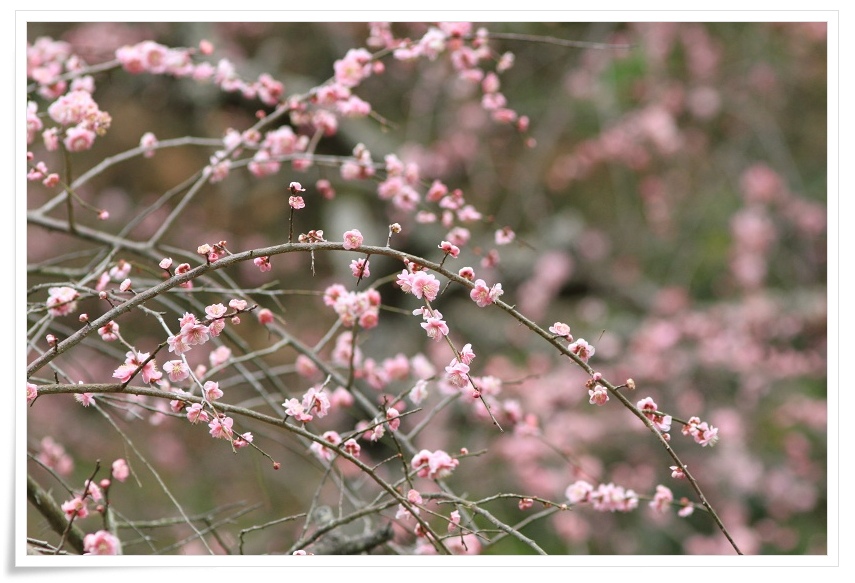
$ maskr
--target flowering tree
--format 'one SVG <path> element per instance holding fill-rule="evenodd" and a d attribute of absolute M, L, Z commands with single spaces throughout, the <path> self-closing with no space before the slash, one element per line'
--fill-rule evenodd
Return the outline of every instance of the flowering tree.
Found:
<path fill-rule="evenodd" d="M 825 553 L 825 179 L 824 120 L 825 24 L 745 24 L 516 25 L 455 23 L 264 24 L 31 25 L 27 48 L 28 286 L 27 325 L 28 549 L 34 554 L 320 554 Z"/>

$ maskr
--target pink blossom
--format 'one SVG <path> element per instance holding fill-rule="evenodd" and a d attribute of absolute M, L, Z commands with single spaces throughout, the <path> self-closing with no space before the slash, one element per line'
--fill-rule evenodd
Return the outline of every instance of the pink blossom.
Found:
<path fill-rule="evenodd" d="M 111 320 L 106 324 L 98 329 L 98 333 L 102 339 L 106 342 L 110 342 L 114 341 L 118 339 L 119 328 L 118 324 Z"/>
<path fill-rule="evenodd" d="M 435 317 L 428 317 L 421 325 L 425 330 L 428 337 L 438 341 L 449 334 L 449 329 L 445 321 Z"/>
<path fill-rule="evenodd" d="M 446 254 L 454 258 L 458 257 L 460 253 L 460 248 L 447 241 L 442 241 L 438 248 L 442 250 Z"/>
<path fill-rule="evenodd" d="M 313 416 L 306 412 L 304 405 L 296 398 L 292 398 L 285 401 L 282 405 L 285 409 L 286 416 L 294 417 L 298 421 L 305 423 L 312 420 Z"/>
<path fill-rule="evenodd" d="M 475 286 L 470 292 L 470 298 L 480 307 L 485 307 L 495 302 L 503 293 L 501 284 L 496 284 L 489 289 L 483 279 L 479 279 L 475 281 Z"/>
<path fill-rule="evenodd" d="M 253 442 L 254 437 L 251 432 L 247 432 L 240 435 L 235 436 L 232 443 L 236 449 L 250 446 L 248 445 Z"/>
<path fill-rule="evenodd" d="M 83 518 L 87 517 L 89 513 L 89 510 L 84 499 L 80 496 L 77 496 L 63 503 L 61 507 L 67 518 L 71 519 L 72 517 Z"/>
<path fill-rule="evenodd" d="M 656 485 L 656 492 L 653 498 L 649 503 L 650 508 L 659 512 L 666 512 L 673 501 L 673 494 L 670 489 L 663 485 Z"/>
<path fill-rule="evenodd" d="M 311 387 L 304 395 L 302 401 L 302 406 L 305 411 L 321 418 L 325 416 L 329 413 L 331 405 L 328 394 L 323 388 L 315 387 Z"/>
<path fill-rule="evenodd" d="M 272 311 L 266 308 L 263 308 L 257 312 L 257 318 L 260 324 L 265 325 L 272 323 L 274 321 L 274 317 Z"/>
<path fill-rule="evenodd" d="M 158 140 L 152 132 L 147 132 L 143 134 L 140 140 L 140 146 L 144 151 L 144 157 L 151 157 L 155 154 L 155 149 L 158 143 Z"/>
<path fill-rule="evenodd" d="M 94 395 L 91 393 L 75 393 L 74 396 L 75 400 L 85 407 L 90 406 L 94 401 Z"/>
<path fill-rule="evenodd" d="M 230 300 L 228 306 L 238 311 L 246 310 L 247 306 L 247 302 L 245 300 L 237 299 Z"/>
<path fill-rule="evenodd" d="M 272 266 L 267 255 L 262 257 L 256 257 L 253 261 L 254 265 L 259 268 L 260 272 L 268 272 L 272 270 Z"/>
<path fill-rule="evenodd" d="M 229 439 L 233 434 L 232 426 L 233 424 L 233 419 L 229 417 L 220 415 L 222 416 L 213 419 L 208 425 L 210 429 L 209 433 L 212 437 L 222 439 Z"/>
<path fill-rule="evenodd" d="M 289 206 L 293 209 L 297 210 L 305 208 L 305 203 L 303 197 L 299 196 L 290 196 L 289 199 Z"/>
<path fill-rule="evenodd" d="M 518 503 L 519 509 L 523 511 L 530 509 L 533 505 L 534 502 L 532 498 L 521 498 Z"/>
<path fill-rule="evenodd" d="M 603 386 L 599 384 L 595 384 L 593 388 L 588 390 L 589 396 L 589 403 L 601 406 L 608 402 L 609 398 L 608 390 Z"/>
<path fill-rule="evenodd" d="M 111 473 L 113 477 L 123 483 L 130 475 L 130 469 L 125 459 L 119 458 L 114 461 L 111 466 Z"/>
<path fill-rule="evenodd" d="M 359 230 L 355 229 L 351 229 L 353 230 L 346 231 L 343 236 L 343 245 L 344 249 L 351 250 L 356 249 L 363 244 L 363 237 Z"/>
<path fill-rule="evenodd" d="M 370 53 L 364 49 L 349 49 L 343 59 L 336 60 L 334 63 L 335 79 L 337 83 L 345 87 L 355 87 L 365 78 L 371 75 L 372 71 L 370 65 L 372 58 Z"/>
<path fill-rule="evenodd" d="M 105 530 L 99 530 L 99 531 L 85 535 L 83 542 L 85 555 L 119 555 L 120 543 L 119 539 L 109 532 Z"/>
<path fill-rule="evenodd" d="M 430 301 L 434 301 L 439 291 L 440 283 L 434 275 L 423 271 L 418 271 L 412 276 L 411 283 L 411 291 L 419 300 L 423 297 Z"/>
<path fill-rule="evenodd" d="M 386 419 L 389 427 L 391 431 L 397 431 L 400 425 L 399 413 L 397 409 L 391 408 L 386 410 Z"/>
<path fill-rule="evenodd" d="M 26 383 L 27 391 L 27 403 L 30 404 L 37 398 L 38 394 L 38 389 L 37 385 L 30 383 Z"/>
<path fill-rule="evenodd" d="M 464 279 L 471 281 L 475 278 L 474 269 L 468 266 L 462 268 L 458 271 L 458 275 Z"/>
<path fill-rule="evenodd" d="M 684 472 L 684 468 L 679 466 L 669 466 L 672 471 L 671 477 L 675 479 L 683 479 L 686 477 Z"/>
<path fill-rule="evenodd" d="M 511 243 L 515 239 L 515 235 L 514 231 L 509 228 L 511 227 L 504 227 L 495 232 L 495 241 L 497 245 L 505 245 Z"/>
<path fill-rule="evenodd" d="M 448 366 L 445 367 L 446 375 L 446 380 L 456 387 L 465 387 L 468 383 L 468 375 L 470 368 L 466 363 L 459 362 L 455 357 Z"/>
<path fill-rule="evenodd" d="M 411 467 L 416 470 L 419 477 L 425 477 L 431 479 L 441 479 L 449 476 L 454 469 L 459 465 L 459 460 L 452 458 L 449 454 L 442 450 L 437 450 L 433 452 L 423 449 L 414 457 L 411 463 Z"/>
<path fill-rule="evenodd" d="M 361 447 L 355 439 L 351 438 L 342 443 L 342 447 L 345 452 L 354 457 L 359 457 L 361 452 Z"/>
<path fill-rule="evenodd" d="M 93 146 L 96 135 L 95 132 L 82 126 L 76 126 L 66 131 L 66 136 L 63 143 L 67 150 L 72 152 L 76 152 L 88 150 Z"/>
<path fill-rule="evenodd" d="M 215 401 L 223 396 L 223 391 L 219 387 L 217 382 L 212 381 L 208 381 L 204 383 L 203 390 L 203 394 L 205 399 L 209 401 Z"/>
<path fill-rule="evenodd" d="M 568 345 L 568 350 L 578 356 L 583 362 L 587 362 L 591 356 L 595 353 L 595 347 L 589 344 L 582 337 Z"/>
<path fill-rule="evenodd" d="M 231 349 L 227 346 L 221 346 L 216 349 L 211 351 L 211 354 L 208 355 L 208 359 L 212 366 L 216 367 L 221 365 L 226 362 L 232 357 L 232 353 Z"/>
<path fill-rule="evenodd" d="M 187 412 L 186 414 L 188 419 L 191 423 L 195 424 L 199 422 L 208 422 L 209 418 L 207 412 L 203 410 L 203 405 L 200 403 L 195 403 L 187 408 Z"/>
<path fill-rule="evenodd" d="M 590 496 L 594 489 L 592 485 L 586 481 L 582 480 L 578 480 L 569 486 L 565 491 L 565 495 L 571 504 L 576 504 L 586 502 L 589 500 Z"/>
<path fill-rule="evenodd" d="M 466 343 L 460 351 L 460 360 L 465 364 L 469 365 L 476 356 L 472 348 L 470 343 Z"/>
<path fill-rule="evenodd" d="M 351 261 L 350 266 L 351 271 L 354 277 L 361 278 L 370 277 L 370 262 L 364 258 L 359 259 L 355 259 Z"/>
<path fill-rule="evenodd" d="M 562 322 L 556 322 L 551 326 L 549 327 L 549 331 L 558 336 L 562 337 L 572 343 L 573 339 L 569 325 Z"/>
<path fill-rule="evenodd" d="M 54 317 L 67 315 L 77 310 L 77 303 L 76 301 L 79 296 L 78 292 L 72 288 L 63 286 L 65 287 L 52 287 L 48 289 L 49 297 L 46 303 L 48 310 L 48 314 Z"/>
<path fill-rule="evenodd" d="M 654 425 L 658 429 L 662 432 L 666 432 L 670 431 L 672 418 L 670 415 L 665 415 L 657 412 L 658 407 L 652 398 L 648 397 L 641 400 L 636 404 L 638 408 Z"/>

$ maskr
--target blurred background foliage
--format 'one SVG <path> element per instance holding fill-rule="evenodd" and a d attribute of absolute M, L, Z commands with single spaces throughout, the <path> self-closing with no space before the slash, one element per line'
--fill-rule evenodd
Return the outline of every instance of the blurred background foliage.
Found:
<path fill-rule="evenodd" d="M 701 448 L 674 430 L 671 440 L 746 553 L 826 553 L 826 37 L 823 23 L 482 23 L 489 31 L 632 46 L 628 49 L 569 48 L 554 43 L 496 39 L 490 45 L 499 53 L 513 51 L 516 64 L 500 77 L 510 107 L 531 119 L 529 137 L 489 119 L 471 86 L 456 80 L 448 59 L 405 63 L 386 58 L 386 71 L 367 79 L 356 91 L 382 119 L 342 120 L 337 135 L 320 141 L 317 153 L 348 156 L 361 141 L 379 162 L 389 153 L 420 164 L 422 178 L 458 188 L 487 218 L 454 268 L 473 264 L 479 277 L 503 284 L 506 301 L 545 327 L 561 320 L 598 348 L 590 364 L 618 383 L 633 376 L 639 399 L 648 395 L 678 419 L 696 415 L 721 429 L 716 448 Z M 450 289 L 440 305 L 456 338 L 475 346 L 479 373 L 505 380 L 503 393 L 536 417 L 540 437 L 497 433 L 467 402 L 444 409 L 420 438 L 428 449 L 488 448 L 485 454 L 463 460 L 450 481 L 474 498 L 502 490 L 559 499 L 575 479 L 614 482 L 650 496 L 659 482 L 692 499 L 689 488 L 670 478 L 670 460 L 629 413 L 613 402 L 600 409 L 587 403 L 584 374 L 501 313 L 477 310 L 461 290 Z M 398 219 L 406 229 L 392 244 L 435 261 L 445 231 L 440 225 L 420 225 L 379 203 L 374 181 L 344 182 L 335 168 L 317 165 L 300 172 L 285 166 L 276 176 L 259 179 L 237 169 L 222 183 L 208 185 L 166 239 L 190 256 L 201 243 L 225 240 L 233 252 L 287 241 L 287 183 L 296 179 L 309 189 L 306 209 L 297 215 L 297 233 L 319 227 L 334 241 L 348 228 L 360 228 L 368 244 L 384 244 L 388 222 Z M 367 23 L 29 23 L 29 42 L 45 35 L 68 41 L 90 65 L 112 59 L 117 47 L 149 39 L 171 46 L 195 46 L 204 37 L 249 80 L 266 71 L 284 83 L 287 94 L 304 92 L 330 78 L 334 61 L 366 41 Z M 242 528 L 302 511 L 321 474 L 298 445 L 271 436 L 285 470 L 271 474 L 265 460 L 212 447 L 207 432 L 171 418 L 158 425 L 120 420 L 191 513 L 206 513 L 229 502 L 263 503 L 235 521 Z M 108 134 L 74 159 L 76 176 L 111 154 L 137 146 L 143 133 L 151 130 L 160 140 L 185 136 L 220 138 L 228 127 L 242 130 L 252 125 L 261 104 L 207 85 L 116 70 L 96 76 L 96 100 L 114 119 Z M 579 509 L 533 523 L 523 531 L 551 554 L 729 554 L 733 552 L 702 511 L 687 518 L 654 515 L 643 501 L 638 511 L 623 515 Z M 89 183 L 80 195 L 112 214 L 107 226 L 83 215 L 79 222 L 116 232 L 139 212 L 208 163 L 212 148 L 184 147 L 114 166 Z M 314 278 L 303 255 L 276 256 L 270 275 L 244 264 L 230 274 L 247 288 L 270 283 L 284 295 L 260 296 L 306 344 L 318 341 L 336 318 L 311 291 L 350 277 L 344 256 L 317 254 Z M 64 444 L 76 461 L 73 484 L 82 483 L 95 460 L 129 456 L 101 417 L 74 405 L 70 396 L 39 400 L 29 417 L 29 447 L 35 451 L 46 434 Z M 412 317 L 388 311 L 361 347 L 376 359 L 423 350 L 443 367 L 448 355 L 426 344 Z M 167 499 L 145 495 L 129 482 L 114 492 L 114 507 L 139 521 L 175 514 Z M 32 265 L 92 246 L 30 226 L 27 262 Z M 248 538 L 247 553 L 283 552 L 298 532 L 286 522 L 274 534 Z M 93 351 L 91 359 L 69 366 L 85 380 L 106 382 L 119 360 Z M 121 323 L 149 335 L 133 340 L 142 350 L 163 340 L 149 317 Z M 271 342 L 264 328 L 249 320 L 236 330 L 255 349 Z M 413 300 L 389 284 L 379 287 L 385 305 L 412 310 Z M 168 211 L 163 208 L 143 220 L 130 236 L 145 241 Z M 501 555 L 531 552 L 510 537 L 484 551 Z M 331 202 L 311 195 L 318 178 L 330 178 L 338 194 Z M 395 262 L 372 257 L 372 280 L 401 270 Z M 496 248 L 492 231 L 507 225 L 518 234 L 513 244 Z M 28 192 L 28 208 L 36 208 L 54 195 L 35 183 Z M 428 28 L 423 23 L 397 23 L 393 30 L 415 40 Z M 514 505 L 489 508 L 510 524 L 524 516 Z M 270 367 L 292 364 L 296 354 L 284 349 L 269 357 Z M 179 527 L 163 527 L 157 544 L 182 537 Z M 493 267 L 480 267 L 482 256 L 495 247 L 501 260 Z M 283 373 L 295 394 L 306 389 L 303 379 Z M 56 278 L 31 270 L 30 286 Z M 79 418 L 80 423 L 50 423 L 59 414 Z M 332 428 L 356 421 L 338 416 L 325 422 Z M 85 265 L 86 253 L 62 263 Z M 256 428 L 256 442 L 268 443 L 263 429 Z M 80 309 L 99 314 L 96 301 Z M 378 461 L 390 452 L 376 445 Z M 126 552 L 147 552 L 143 543 Z"/>

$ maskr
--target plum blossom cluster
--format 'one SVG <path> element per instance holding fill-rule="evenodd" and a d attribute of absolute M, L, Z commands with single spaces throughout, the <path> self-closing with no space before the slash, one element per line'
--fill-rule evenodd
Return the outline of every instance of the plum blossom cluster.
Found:
<path fill-rule="evenodd" d="M 359 457 L 361 452 L 361 447 L 357 441 L 353 438 L 343 439 L 339 433 L 335 431 L 327 431 L 322 434 L 322 439 L 327 443 L 340 448 L 353 457 Z M 321 460 L 329 462 L 337 455 L 336 451 L 319 442 L 313 442 L 309 448 L 312 453 Z"/>
<path fill-rule="evenodd" d="M 156 359 L 150 358 L 150 353 L 137 352 L 133 350 L 127 352 L 125 362 L 116 369 L 112 376 L 123 383 L 128 383 L 138 372 L 142 375 L 143 382 L 148 383 L 157 382 L 162 379 L 163 373 L 157 369 Z"/>
<path fill-rule="evenodd" d="M 412 458 L 411 467 L 416 472 L 417 476 L 434 480 L 448 477 L 459 464 L 459 460 L 451 457 L 448 453 L 442 450 L 431 451 L 423 449 Z"/>
<path fill-rule="evenodd" d="M 326 390 L 321 387 L 314 386 L 308 389 L 301 399 L 291 398 L 287 400 L 282 404 L 287 415 L 302 423 L 306 423 L 310 421 L 315 417 L 321 418 L 326 416 L 329 412 L 331 408 L 330 396 Z"/>
<path fill-rule="evenodd" d="M 636 406 L 653 424 L 660 432 L 667 434 L 671 430 L 672 417 L 658 411 L 658 406 L 652 398 L 648 397 L 638 401 Z"/>
<path fill-rule="evenodd" d="M 606 512 L 629 512 L 637 508 L 639 500 L 636 492 L 611 483 L 605 484 L 599 484 L 596 488 L 587 481 L 579 480 L 570 485 L 565 491 L 565 495 L 571 504 L 589 503 L 594 510 Z"/>
<path fill-rule="evenodd" d="M 407 61 L 423 57 L 434 61 L 443 52 L 448 51 L 452 65 L 459 77 L 467 82 L 479 85 L 483 93 L 482 107 L 491 113 L 494 120 L 503 123 L 515 123 L 520 132 L 528 129 L 528 118 L 507 107 L 507 101 L 500 91 L 499 74 L 513 66 L 514 58 L 513 53 L 505 53 L 496 59 L 488 44 L 489 36 L 487 30 L 482 28 L 473 31 L 472 22 L 440 22 L 429 28 L 417 42 L 393 39 L 390 29 L 382 23 L 373 23 L 372 28 L 374 32 L 368 42 L 394 49 L 393 56 L 397 59 Z M 483 64 L 496 61 L 495 72 L 485 72 Z"/>
<path fill-rule="evenodd" d="M 698 417 L 692 416 L 683 427 L 682 432 L 685 435 L 690 436 L 699 444 L 704 447 L 708 446 L 712 447 L 719 441 L 718 428 L 709 425 L 707 421 L 702 422 Z"/>
<path fill-rule="evenodd" d="M 116 57 L 125 70 L 133 74 L 140 74 L 144 73 L 192 79 L 201 82 L 213 81 L 225 92 L 238 92 L 247 99 L 258 99 L 267 106 L 276 106 L 284 94 L 284 85 L 266 73 L 261 73 L 255 81 L 249 82 L 239 77 L 233 64 L 227 58 L 220 59 L 215 65 L 208 62 L 193 63 L 193 54 L 211 55 L 214 50 L 213 44 L 206 40 L 200 41 L 198 49 L 184 48 L 171 48 L 147 39 L 134 45 L 121 46 L 116 52 Z"/>
<path fill-rule="evenodd" d="M 492 287 L 488 287 L 483 279 L 477 279 L 475 282 L 475 286 L 470 292 L 471 299 L 480 307 L 485 307 L 495 302 L 504 292 L 503 292 L 501 283 L 494 284 Z"/>
<path fill-rule="evenodd" d="M 233 325 L 240 323 L 239 313 L 247 310 L 247 304 L 245 300 L 231 299 L 228 306 L 236 311 L 228 315 L 228 309 L 221 303 L 212 304 L 204 308 L 207 318 L 201 322 L 194 314 L 187 312 L 179 319 L 180 329 L 179 334 L 171 335 L 167 338 L 168 350 L 179 356 L 191 350 L 193 346 L 203 345 L 213 337 L 219 336 L 225 327 L 225 319 L 229 317 Z"/>
<path fill-rule="evenodd" d="M 323 297 L 324 304 L 330 307 L 335 311 L 343 325 L 349 328 L 357 324 L 360 328 L 367 329 L 373 328 L 378 325 L 381 296 L 375 289 L 370 289 L 363 292 L 348 291 L 342 284 L 333 284 L 326 288 Z"/>
<path fill-rule="evenodd" d="M 434 275 L 423 270 L 414 270 L 412 266 L 408 266 L 409 269 L 404 269 L 397 277 L 396 284 L 406 293 L 410 293 L 419 299 L 425 299 L 428 301 L 435 301 L 440 288 L 440 282 Z"/>
<path fill-rule="evenodd" d="M 73 313 L 77 310 L 77 300 L 81 295 L 73 288 L 66 286 L 60 287 L 52 287 L 48 289 L 49 296 L 46 302 L 47 311 L 50 316 L 55 317 L 63 316 Z"/>

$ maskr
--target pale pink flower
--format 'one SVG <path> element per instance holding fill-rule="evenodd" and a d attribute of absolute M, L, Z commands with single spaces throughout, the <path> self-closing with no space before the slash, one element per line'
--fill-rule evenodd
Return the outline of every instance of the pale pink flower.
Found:
<path fill-rule="evenodd" d="M 155 149 L 158 143 L 158 140 L 152 132 L 147 132 L 143 134 L 140 140 L 140 146 L 144 151 L 143 155 L 148 158 L 152 157 L 155 153 Z"/>
<path fill-rule="evenodd" d="M 418 299 L 425 298 L 430 301 L 434 301 L 439 291 L 440 283 L 434 275 L 423 271 L 418 271 L 413 276 L 411 282 L 412 292 Z"/>
<path fill-rule="evenodd" d="M 304 395 L 302 401 L 302 408 L 308 413 L 313 414 L 319 418 L 326 416 L 329 413 L 331 406 L 328 393 L 322 388 L 310 387 Z"/>
<path fill-rule="evenodd" d="M 685 479 L 684 468 L 679 466 L 669 466 L 672 471 L 671 477 L 675 479 Z"/>
<path fill-rule="evenodd" d="M 89 513 L 89 510 L 84 499 L 80 496 L 77 496 L 63 503 L 61 507 L 67 518 L 71 519 L 72 517 L 83 518 L 87 517 Z"/>
<path fill-rule="evenodd" d="M 49 297 L 46 303 L 48 310 L 48 314 L 54 317 L 67 315 L 77 310 L 77 300 L 80 294 L 71 287 L 63 286 L 65 287 L 53 287 L 48 289 Z"/>
<path fill-rule="evenodd" d="M 195 403 L 187 408 L 187 412 L 186 414 L 188 419 L 191 423 L 195 424 L 199 422 L 208 422 L 209 418 L 207 412 L 203 410 L 203 405 L 200 403 Z"/>
<path fill-rule="evenodd" d="M 489 289 L 483 279 L 476 279 L 475 286 L 470 292 L 470 298 L 480 307 L 485 307 L 495 302 L 503 293 L 501 284 L 496 284 Z"/>
<path fill-rule="evenodd" d="M 265 325 L 273 323 L 274 317 L 272 311 L 266 308 L 263 308 L 257 312 L 257 318 L 260 324 Z"/>
<path fill-rule="evenodd" d="M 119 539 L 109 532 L 105 530 L 99 530 L 99 531 L 85 535 L 83 543 L 85 555 L 119 555 L 120 543 Z"/>
<path fill-rule="evenodd" d="M 442 250 L 446 254 L 453 258 L 457 258 L 460 253 L 460 249 L 455 245 L 447 241 L 442 241 L 438 248 Z"/>
<path fill-rule="evenodd" d="M 355 259 L 351 261 L 350 266 L 351 271 L 354 277 L 361 278 L 370 277 L 370 262 L 364 258 L 359 259 Z"/>
<path fill-rule="evenodd" d="M 226 346 L 221 346 L 213 350 L 209 355 L 209 361 L 212 367 L 217 367 L 223 364 L 231 358 L 232 350 Z"/>
<path fill-rule="evenodd" d="M 427 396 L 427 381 L 423 379 L 419 379 L 413 387 L 408 394 L 409 399 L 416 405 L 419 405 Z"/>
<path fill-rule="evenodd" d="M 351 438 L 342 444 L 342 447 L 345 452 L 354 457 L 359 457 L 361 452 L 361 447 L 355 439 Z"/>
<path fill-rule="evenodd" d="M 386 410 L 386 418 L 390 431 L 397 431 L 400 425 L 399 413 L 397 409 L 391 408 Z"/>
<path fill-rule="evenodd" d="M 289 206 L 293 209 L 297 210 L 305 208 L 305 204 L 304 199 L 300 196 L 290 196 L 289 199 Z"/>
<path fill-rule="evenodd" d="M 445 321 L 435 317 L 428 317 L 421 325 L 425 330 L 428 337 L 438 341 L 449 334 L 449 329 Z"/>
<path fill-rule="evenodd" d="M 609 400 L 609 396 L 607 388 L 599 384 L 595 384 L 593 388 L 588 390 L 589 396 L 589 403 L 594 404 L 600 406 L 604 405 Z"/>
<path fill-rule="evenodd" d="M 38 389 L 37 385 L 30 383 L 26 383 L 27 389 L 27 403 L 30 404 L 37 398 L 38 394 Z"/>
<path fill-rule="evenodd" d="M 247 306 L 247 302 L 245 300 L 237 299 L 233 299 L 229 301 L 229 307 L 230 307 L 238 311 L 245 310 Z"/>
<path fill-rule="evenodd" d="M 508 227 L 504 227 L 495 232 L 495 241 L 497 245 L 505 245 L 511 243 L 515 238 L 515 234 L 513 230 Z"/>
<path fill-rule="evenodd" d="M 566 323 L 560 322 L 556 322 L 551 326 L 549 327 L 549 331 L 558 336 L 562 337 L 570 342 L 574 341 L 573 339 L 570 328 Z"/>
<path fill-rule="evenodd" d="M 94 401 L 94 395 L 91 393 L 75 393 L 74 397 L 76 401 L 85 407 L 90 406 Z"/>
<path fill-rule="evenodd" d="M 455 386 L 460 388 L 465 387 L 468 383 L 468 375 L 470 368 L 467 364 L 460 362 L 454 357 L 449 365 L 445 367 L 446 375 L 446 380 Z"/>
<path fill-rule="evenodd" d="M 106 342 L 111 342 L 117 340 L 119 331 L 119 325 L 113 321 L 111 321 L 106 324 L 98 329 L 98 333 L 102 339 Z"/>
<path fill-rule="evenodd" d="M 119 458 L 114 461 L 111 466 L 111 473 L 113 477 L 123 483 L 130 475 L 130 470 L 127 462 L 123 458 Z"/>
<path fill-rule="evenodd" d="M 442 450 L 437 450 L 433 452 L 424 449 L 414 456 L 410 466 L 416 471 L 419 477 L 425 477 L 431 479 L 441 479 L 449 476 L 452 472 L 459 464 L 459 460 L 452 458 L 449 454 Z"/>
<path fill-rule="evenodd" d="M 305 423 L 312 420 L 313 416 L 307 413 L 303 404 L 297 398 L 292 398 L 285 401 L 282 405 L 285 409 L 285 414 L 294 418 L 298 421 Z"/>
<path fill-rule="evenodd" d="M 219 387 L 217 382 L 211 381 L 206 381 L 203 386 L 203 394 L 206 400 L 211 401 L 215 401 L 223 396 L 223 391 Z"/>
<path fill-rule="evenodd" d="M 466 343 L 460 351 L 460 358 L 461 362 L 468 365 L 476 356 L 472 348 L 470 343 Z"/>
<path fill-rule="evenodd" d="M 262 257 L 256 257 L 253 261 L 254 265 L 259 268 L 260 272 L 268 272 L 272 270 L 272 265 L 269 260 L 269 256 L 264 256 Z"/>
<path fill-rule="evenodd" d="M 245 447 L 248 447 L 250 443 L 252 443 L 254 438 L 251 432 L 247 432 L 240 435 L 235 436 L 232 442 L 235 448 L 237 449 Z"/>
<path fill-rule="evenodd" d="M 666 432 L 670 431 L 672 419 L 671 415 L 665 415 L 657 412 L 658 407 L 652 398 L 648 397 L 641 400 L 636 404 L 638 408 L 654 425 L 658 429 L 662 432 Z"/>
<path fill-rule="evenodd" d="M 363 244 L 363 237 L 359 230 L 354 229 L 345 232 L 343 236 L 343 245 L 344 249 L 351 250 L 356 249 Z"/>
<path fill-rule="evenodd" d="M 91 149 L 96 136 L 95 132 L 83 126 L 76 126 L 66 130 L 66 136 L 63 143 L 68 151 L 73 152 L 85 151 Z"/>
<path fill-rule="evenodd" d="M 587 362 L 591 356 L 595 353 L 595 348 L 582 338 L 581 338 L 568 345 L 568 350 L 578 356 L 583 362 Z"/>
<path fill-rule="evenodd" d="M 222 439 L 229 439 L 233 434 L 232 426 L 233 424 L 233 419 L 226 416 L 223 416 L 213 419 L 208 425 L 210 429 L 209 433 L 212 437 Z"/>
<path fill-rule="evenodd" d="M 521 511 L 524 511 L 529 509 L 532 507 L 534 502 L 532 498 L 521 498 L 518 503 L 518 506 Z"/>
<path fill-rule="evenodd" d="M 569 486 L 565 491 L 565 495 L 571 504 L 576 504 L 586 502 L 589 500 L 590 496 L 594 489 L 592 485 L 586 481 L 582 480 L 578 480 Z"/>
<path fill-rule="evenodd" d="M 656 485 L 656 492 L 653 498 L 649 503 L 650 508 L 659 512 L 666 512 L 673 501 L 673 494 L 670 489 L 663 485 Z"/>
<path fill-rule="evenodd" d="M 474 268 L 466 266 L 462 268 L 458 271 L 458 275 L 463 278 L 467 280 L 472 281 L 475 277 Z"/>

